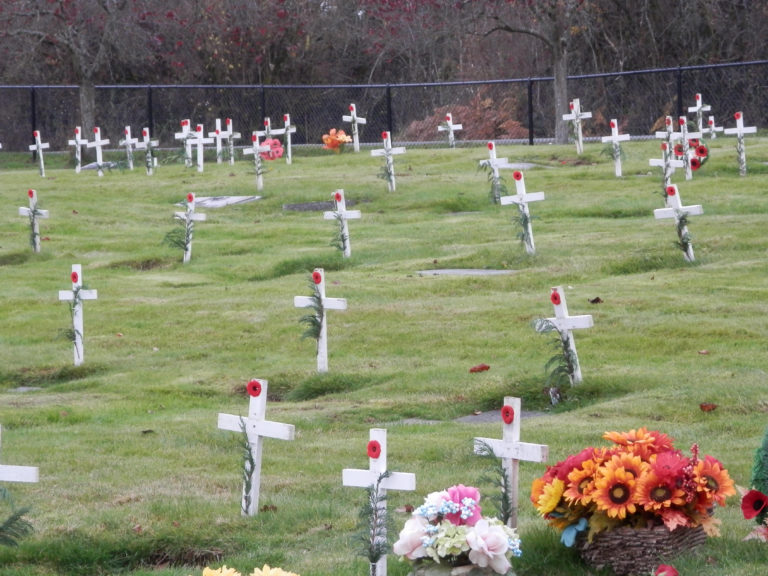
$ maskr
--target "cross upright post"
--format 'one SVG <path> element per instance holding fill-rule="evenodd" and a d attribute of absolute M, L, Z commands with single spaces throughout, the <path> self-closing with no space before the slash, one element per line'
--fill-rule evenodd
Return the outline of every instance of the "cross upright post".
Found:
<path fill-rule="evenodd" d="M 548 455 L 548 445 L 526 443 L 520 441 L 521 399 L 508 396 L 504 399 L 504 404 L 501 410 L 501 418 L 503 423 L 502 440 L 479 437 L 474 438 L 474 453 L 484 455 L 489 448 L 493 455 L 501 459 L 505 477 L 503 484 L 506 498 L 509 503 L 509 517 L 506 524 L 512 528 L 517 528 L 517 523 L 519 480 L 519 461 L 543 463 L 547 461 Z"/>
<path fill-rule="evenodd" d="M 503 186 L 500 174 L 500 169 L 511 169 L 515 167 L 509 163 L 508 158 L 498 158 L 496 149 L 495 142 L 491 141 L 486 144 L 489 151 L 489 159 L 480 161 L 478 165 L 490 168 L 491 172 L 491 178 L 493 199 L 494 203 L 500 203 L 501 195 Z"/>
<path fill-rule="evenodd" d="M 154 156 L 153 149 L 159 145 L 159 140 L 152 140 L 150 136 L 149 128 L 146 127 L 142 129 L 142 140 L 136 143 L 136 148 L 142 150 L 146 150 L 145 162 L 146 174 L 149 176 L 153 175 L 153 172 L 156 165 L 156 160 Z"/>
<path fill-rule="evenodd" d="M 687 120 L 685 116 L 681 116 L 678 118 L 679 132 L 673 132 L 671 136 L 673 139 L 680 138 L 681 154 L 679 154 L 684 164 L 686 180 L 692 180 L 692 171 L 690 149 L 690 139 L 698 139 L 702 137 L 701 132 L 688 132 L 687 127 Z"/>
<path fill-rule="evenodd" d="M 283 115 L 284 127 L 282 130 L 285 138 L 286 164 L 290 165 L 292 162 L 292 139 L 291 135 L 296 132 L 296 126 L 291 124 L 291 119 L 290 114 L 287 113 Z"/>
<path fill-rule="evenodd" d="M 695 114 L 696 118 L 695 120 L 697 129 L 698 132 L 703 133 L 704 129 L 703 122 L 703 113 L 711 111 L 711 106 L 703 103 L 702 95 L 699 93 L 695 93 L 695 105 L 688 108 L 688 114 Z"/>
<path fill-rule="evenodd" d="M 414 491 L 416 487 L 416 479 L 413 473 L 389 472 L 387 462 L 387 429 L 370 429 L 369 434 L 369 441 L 367 447 L 367 452 L 369 459 L 369 470 L 353 469 L 343 469 L 342 474 L 342 480 L 343 486 L 366 488 L 377 487 L 376 501 L 384 516 L 386 516 L 386 490 Z M 375 564 L 375 576 L 387 576 L 387 558 L 385 554 Z M 382 528 L 386 538 L 386 526 Z M 385 478 L 381 477 L 386 474 Z"/>
<path fill-rule="evenodd" d="M 246 461 L 245 468 L 246 483 L 244 481 L 241 508 L 241 514 L 247 516 L 257 515 L 260 490 L 263 444 L 263 438 L 272 438 L 289 441 L 294 439 L 295 429 L 294 425 L 266 420 L 266 408 L 268 384 L 267 380 L 253 379 L 247 384 L 247 391 L 250 396 L 248 418 L 229 414 L 219 413 L 218 418 L 218 429 L 236 432 L 244 432 L 247 436 L 250 453 L 250 458 Z"/>
<path fill-rule="evenodd" d="M 103 177 L 103 159 L 102 148 L 111 142 L 107 139 L 102 139 L 101 136 L 100 128 L 97 126 L 93 128 L 94 137 L 94 141 L 90 141 L 86 144 L 87 148 L 95 148 L 96 152 L 97 173 L 99 177 Z"/>
<path fill-rule="evenodd" d="M 82 302 L 86 300 L 96 300 L 98 296 L 96 290 L 91 290 L 83 289 L 82 278 L 82 269 L 80 264 L 73 264 L 71 274 L 72 290 L 59 290 L 59 301 L 66 301 L 70 303 L 73 329 L 74 357 L 74 365 L 79 366 L 84 362 L 83 325 L 83 313 Z"/>
<path fill-rule="evenodd" d="M 198 172 L 204 172 L 204 145 L 213 143 L 214 139 L 210 137 L 205 137 L 204 128 L 202 124 L 197 124 L 196 129 L 191 138 L 193 144 L 196 146 L 197 158 L 196 164 Z"/>
<path fill-rule="evenodd" d="M 620 142 L 630 140 L 630 134 L 619 134 L 618 127 L 618 123 L 616 119 L 611 119 L 610 123 L 611 131 L 611 136 L 605 136 L 601 138 L 602 143 L 610 142 L 612 145 L 612 154 L 615 166 L 615 177 L 622 177 L 621 150 Z"/>
<path fill-rule="evenodd" d="M 38 219 L 46 219 L 50 216 L 48 210 L 42 210 L 37 208 L 37 194 L 36 190 L 28 189 L 29 207 L 19 207 L 19 215 L 28 217 L 30 222 L 31 232 L 31 244 L 35 253 L 40 253 L 40 241 L 39 224 Z"/>
<path fill-rule="evenodd" d="M 73 139 L 68 140 L 68 145 L 75 147 L 75 173 L 81 173 L 82 157 L 82 147 L 87 145 L 87 139 L 82 138 L 81 126 L 76 126 Z"/>
<path fill-rule="evenodd" d="M 441 132 L 445 131 L 448 132 L 448 140 L 450 148 L 455 148 L 455 137 L 454 132 L 457 131 L 462 130 L 463 128 L 462 124 L 454 124 L 453 121 L 452 115 L 449 111 L 445 116 L 444 122 L 438 126 L 438 131 Z"/>
<path fill-rule="evenodd" d="M 340 298 L 330 298 L 326 296 L 325 276 L 323 268 L 316 268 L 312 274 L 312 280 L 315 290 L 315 295 L 310 297 L 298 296 L 294 297 L 294 306 L 298 308 L 314 308 L 316 311 L 317 319 L 320 325 L 320 329 L 317 341 L 317 372 L 324 373 L 328 371 L 327 332 L 326 310 L 347 310 L 347 303 L 346 299 Z"/>
<path fill-rule="evenodd" d="M 188 168 L 192 166 L 192 143 L 191 139 L 193 135 L 191 132 L 191 124 L 189 119 L 184 119 L 180 121 L 181 131 L 174 134 L 174 139 L 181 141 L 184 151 L 185 168 L 186 166 Z"/>
<path fill-rule="evenodd" d="M 253 131 L 251 138 L 252 142 L 251 148 L 246 148 L 242 151 L 244 155 L 253 155 L 254 159 L 254 167 L 256 174 L 256 187 L 260 192 L 263 188 L 263 173 L 264 171 L 261 153 L 269 153 L 271 148 L 268 146 L 263 146 L 259 144 L 259 131 Z"/>
<path fill-rule="evenodd" d="M 592 118 L 592 112 L 581 112 L 580 99 L 574 99 L 569 104 L 570 113 L 562 116 L 563 121 L 571 121 L 573 129 L 577 152 L 578 156 L 582 154 L 583 150 L 582 120 Z"/>
<path fill-rule="evenodd" d="M 736 128 L 728 128 L 724 129 L 724 135 L 737 135 L 737 152 L 739 164 L 739 168 L 740 176 L 745 176 L 747 172 L 746 157 L 744 141 L 744 135 L 750 133 L 756 133 L 757 129 L 756 126 L 746 127 L 744 125 L 743 113 L 740 111 L 733 114 L 737 124 Z"/>
<path fill-rule="evenodd" d="M 195 213 L 195 207 L 196 199 L 194 193 L 188 193 L 186 197 L 186 208 L 185 212 L 175 212 L 174 217 L 179 220 L 183 221 L 185 228 L 185 234 L 183 264 L 188 263 L 191 259 L 194 222 L 206 220 L 206 214 L 202 213 Z"/>
<path fill-rule="evenodd" d="M 353 146 L 354 152 L 359 152 L 360 148 L 358 125 L 365 125 L 367 122 L 366 118 L 357 116 L 356 105 L 353 103 L 349 105 L 349 115 L 342 115 L 342 121 L 351 123 L 351 131 L 353 142 Z"/>
<path fill-rule="evenodd" d="M 528 254 L 535 254 L 535 246 L 532 232 L 531 219 L 528 204 L 530 202 L 541 201 L 545 199 L 545 194 L 541 192 L 527 193 L 526 190 L 523 172 L 519 171 L 513 171 L 513 178 L 516 188 L 516 194 L 507 196 L 500 197 L 499 201 L 502 206 L 511 204 L 517 206 L 520 214 L 520 219 L 524 229 L 523 236 L 523 240 Z"/>
<path fill-rule="evenodd" d="M 361 219 L 361 212 L 358 210 L 346 210 L 346 202 L 343 189 L 338 189 L 332 195 L 335 207 L 334 211 L 324 211 L 324 220 L 337 220 L 339 223 L 343 255 L 347 258 L 351 256 L 351 247 L 347 219 Z"/>
<path fill-rule="evenodd" d="M 382 134 L 383 146 L 385 148 L 371 151 L 371 157 L 384 156 L 385 160 L 385 171 L 387 179 L 389 192 L 394 192 L 396 189 L 396 184 L 394 168 L 394 155 L 404 154 L 407 150 L 403 147 L 392 147 L 391 142 L 391 135 L 389 131 L 384 131 Z"/>
<path fill-rule="evenodd" d="M 717 136 L 717 132 L 723 132 L 724 128 L 716 125 L 715 117 L 713 115 L 709 115 L 706 128 L 702 129 L 702 133 L 706 133 L 710 134 L 710 139 L 715 139 Z"/>
<path fill-rule="evenodd" d="M 45 177 L 45 172 L 43 152 L 44 149 L 50 149 L 50 143 L 42 143 L 41 138 L 40 131 L 34 129 L 33 136 L 35 140 L 35 144 L 29 145 L 29 150 L 34 152 L 37 154 L 39 169 L 39 173 L 41 177 Z"/>
<path fill-rule="evenodd" d="M 658 209 L 653 210 L 655 219 L 674 219 L 677 230 L 680 246 L 683 250 L 685 260 L 689 262 L 694 262 L 695 258 L 689 232 L 687 226 L 687 220 L 688 216 L 699 215 L 703 214 L 703 209 L 701 205 L 683 206 L 678 189 L 677 185 L 670 185 L 665 189 L 666 197 L 666 208 Z"/>
<path fill-rule="evenodd" d="M 661 143 L 662 157 L 661 159 L 649 159 L 649 165 L 653 167 L 662 167 L 663 184 L 664 188 L 670 185 L 671 181 L 671 177 L 676 168 L 684 168 L 685 164 L 682 160 L 678 160 L 674 158 L 674 153 L 671 151 L 668 143 L 665 141 Z"/>
<path fill-rule="evenodd" d="M 138 145 L 139 140 L 131 136 L 131 130 L 130 126 L 126 126 L 124 130 L 124 138 L 119 141 L 118 146 L 125 146 L 128 166 L 129 170 L 133 170 L 134 166 L 133 147 Z"/>

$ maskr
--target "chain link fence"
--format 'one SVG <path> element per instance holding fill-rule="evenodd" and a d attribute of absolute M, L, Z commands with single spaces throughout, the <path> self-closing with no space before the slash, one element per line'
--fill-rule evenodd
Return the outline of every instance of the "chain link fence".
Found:
<path fill-rule="evenodd" d="M 295 145 L 321 146 L 322 136 L 332 128 L 351 130 L 342 120 L 352 102 L 367 123 L 360 127 L 361 143 L 379 146 L 382 130 L 391 131 L 395 142 L 426 145 L 445 142 L 445 136 L 436 130 L 448 111 L 452 113 L 454 123 L 461 123 L 464 129 L 456 134 L 458 143 L 491 140 L 532 144 L 554 139 L 555 119 L 552 77 L 507 80 L 421 84 L 298 86 L 221 86 L 185 85 L 99 86 L 95 87 L 95 117 L 103 135 L 116 147 L 127 125 L 137 134 L 145 126 L 164 148 L 175 148 L 179 144 L 173 139 L 182 119 L 190 119 L 192 125 L 203 124 L 206 132 L 214 131 L 215 119 L 232 118 L 234 129 L 244 134 L 240 144 L 248 143 L 248 133 L 263 129 L 264 117 L 271 117 L 273 128 L 281 128 L 284 114 L 289 113 L 297 130 L 292 140 Z M 580 98 L 582 110 L 593 112 L 593 119 L 584 123 L 586 137 L 609 134 L 609 120 L 617 118 L 621 131 L 637 137 L 650 136 L 662 126 L 664 115 L 684 115 L 695 102 L 695 94 L 699 92 L 719 125 L 732 125 L 734 112 L 742 110 L 749 125 L 765 126 L 768 122 L 768 61 L 674 68 L 568 77 L 568 98 Z M 32 130 L 38 130 L 53 150 L 66 151 L 75 127 L 81 124 L 79 86 L 0 86 L 0 142 L 6 151 L 25 151 L 33 141 Z M 93 127 L 83 126 L 86 133 Z"/>

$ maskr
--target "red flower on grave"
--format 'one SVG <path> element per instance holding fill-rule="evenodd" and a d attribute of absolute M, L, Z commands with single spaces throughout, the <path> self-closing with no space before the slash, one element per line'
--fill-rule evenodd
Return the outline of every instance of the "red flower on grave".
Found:
<path fill-rule="evenodd" d="M 264 122 L 264 126 L 266 127 L 270 126 L 270 120 L 269 118 L 265 118 Z"/>
<path fill-rule="evenodd" d="M 689 147 L 695 148 L 699 146 L 701 144 L 700 143 L 699 139 L 696 138 L 688 139 Z"/>
<path fill-rule="evenodd" d="M 572 110 L 574 109 L 574 102 L 572 101 L 570 102 L 569 103 L 569 109 Z"/>
<path fill-rule="evenodd" d="M 615 128 L 616 127 L 616 123 L 612 120 L 610 122 L 610 126 L 611 128 Z"/>
<path fill-rule="evenodd" d="M 666 194 L 669 196 L 674 196 L 676 193 L 676 188 L 673 186 L 668 186 L 666 189 Z"/>
<path fill-rule="evenodd" d="M 215 134 L 219 135 L 220 133 L 220 129 L 217 128 L 215 131 Z"/>
<path fill-rule="evenodd" d="M 552 304 L 556 306 L 561 304 L 561 297 L 559 293 L 556 289 L 553 289 L 550 296 L 550 301 L 551 299 Z"/>
<path fill-rule="evenodd" d="M 681 144 L 676 144 L 674 147 L 674 154 L 679 157 L 683 156 L 684 152 L 683 145 Z"/>
<path fill-rule="evenodd" d="M 192 204 L 195 200 L 195 197 L 193 193 L 188 193 L 186 197 L 188 203 Z"/>
<path fill-rule="evenodd" d="M 129 131 L 129 130 L 127 127 L 124 131 L 124 134 L 127 135 L 128 135 Z"/>
<path fill-rule="evenodd" d="M 334 195 L 334 198 L 337 203 L 341 202 L 343 197 L 341 193 L 340 192 L 336 192 Z"/>
<path fill-rule="evenodd" d="M 232 121 L 230 118 L 226 118 L 225 122 L 227 126 L 228 125 L 231 125 Z"/>
<path fill-rule="evenodd" d="M 35 193 L 36 192 L 32 189 L 29 189 L 28 192 L 28 196 L 30 199 L 34 197 Z"/>
<path fill-rule="evenodd" d="M 672 121 L 671 117 L 666 117 L 665 120 L 665 125 L 667 126 L 671 126 L 672 122 Z"/>
<path fill-rule="evenodd" d="M 288 114 L 284 114 L 283 119 L 284 123 L 288 123 L 289 121 L 289 116 Z"/>
<path fill-rule="evenodd" d="M 282 145 L 280 141 L 276 139 L 271 139 L 269 138 L 264 140 L 263 145 L 265 146 L 269 146 L 270 150 L 267 152 L 261 152 L 260 155 L 263 159 L 268 160 L 274 160 L 282 157 L 284 150 Z"/>
<path fill-rule="evenodd" d="M 381 136 L 383 140 L 387 140 L 388 136 L 388 132 L 387 131 L 383 131 L 385 132 L 382 132 Z"/>
<path fill-rule="evenodd" d="M 350 104 L 349 108 L 350 112 L 354 112 L 355 110 L 355 106 L 354 104 Z"/>
<path fill-rule="evenodd" d="M 469 373 L 477 373 L 490 370 L 490 366 L 484 363 L 481 363 L 481 364 L 474 366 L 469 369 Z"/>
<path fill-rule="evenodd" d="M 204 127 L 200 124 L 199 123 L 196 127 L 196 132 L 202 132 L 203 128 Z"/>
<path fill-rule="evenodd" d="M 692 170 L 694 171 L 698 170 L 701 166 L 701 162 L 699 158 L 700 157 L 695 156 L 690 159 L 690 165 Z"/>
<path fill-rule="evenodd" d="M 708 125 L 713 126 L 714 126 L 714 119 L 710 118 L 708 121 Z"/>
<path fill-rule="evenodd" d="M 75 271 L 74 270 L 71 274 L 71 280 L 73 284 L 77 284 L 79 280 L 79 276 L 77 272 Z"/>
<path fill-rule="evenodd" d="M 522 180 L 523 176 L 522 172 L 518 171 L 514 171 L 513 174 L 513 179 L 517 181 L 518 181 Z"/>
<path fill-rule="evenodd" d="M 259 397 L 262 391 L 262 385 L 258 380 L 254 379 L 249 381 L 246 387 L 248 394 L 253 397 Z"/>
<path fill-rule="evenodd" d="M 185 126 L 187 126 L 189 124 L 189 120 L 185 120 L 187 119 L 183 120 L 182 120 L 180 124 L 182 127 Z"/>
<path fill-rule="evenodd" d="M 258 142 L 258 136 L 256 134 L 252 134 L 252 142 Z"/>
<path fill-rule="evenodd" d="M 381 454 L 381 446 L 379 442 L 375 440 L 371 440 L 367 445 L 367 453 L 369 458 L 378 459 Z"/>
<path fill-rule="evenodd" d="M 446 122 L 451 122 L 452 119 L 450 114 L 446 114 L 445 119 Z"/>
<path fill-rule="evenodd" d="M 666 142 L 662 142 L 661 145 L 661 149 L 665 151 L 668 149 L 668 146 Z"/>
<path fill-rule="evenodd" d="M 142 130 L 142 135 L 143 137 L 147 137 L 148 135 L 148 131 L 145 129 Z"/>
<path fill-rule="evenodd" d="M 671 565 L 663 564 L 659 565 L 654 573 L 654 576 L 679 576 L 679 572 Z"/>
<path fill-rule="evenodd" d="M 695 100 L 699 101 L 701 99 L 701 95 L 697 93 L 696 95 L 695 93 Z"/>
<path fill-rule="evenodd" d="M 489 150 L 493 150 L 494 148 L 494 143 L 492 142 L 488 142 L 487 146 Z"/>
<path fill-rule="evenodd" d="M 743 496 L 741 503 L 741 507 L 744 518 L 748 520 L 754 518 L 768 506 L 768 496 L 757 490 L 751 490 Z"/>
<path fill-rule="evenodd" d="M 686 124 L 686 120 L 685 117 L 679 117 L 678 122 L 680 126 L 684 126 Z"/>
<path fill-rule="evenodd" d="M 737 112 L 734 114 L 734 118 L 737 120 L 741 119 L 742 117 L 742 112 Z"/>
<path fill-rule="evenodd" d="M 36 138 L 40 137 L 39 136 L 39 132 L 38 131 L 34 131 L 33 133 L 33 137 Z"/>
<path fill-rule="evenodd" d="M 697 145 L 695 152 L 698 157 L 702 158 L 706 158 L 708 155 L 708 150 L 706 146 L 704 145 L 699 145 L 698 147 Z"/>
<path fill-rule="evenodd" d="M 312 280 L 314 284 L 319 285 L 322 281 L 323 280 L 323 276 L 321 272 L 316 270 L 312 272 Z"/>
<path fill-rule="evenodd" d="M 77 136 L 80 132 L 80 129 L 79 128 L 75 128 L 74 132 Z"/>
<path fill-rule="evenodd" d="M 508 425 L 514 421 L 515 415 L 514 408 L 508 405 L 504 405 L 501 410 L 501 416 L 504 423 Z"/>

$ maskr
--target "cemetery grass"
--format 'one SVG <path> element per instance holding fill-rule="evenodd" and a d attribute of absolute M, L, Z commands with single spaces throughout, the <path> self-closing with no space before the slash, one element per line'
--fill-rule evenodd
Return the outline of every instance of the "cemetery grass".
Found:
<path fill-rule="evenodd" d="M 75 174 L 66 155 L 47 154 L 44 180 L 27 155 L 0 155 L 0 308 L 0 424 L 3 428 L 1 463 L 40 467 L 40 483 L 7 485 L 18 506 L 27 506 L 36 532 L 15 548 L 0 548 L 0 575 L 103 574 L 182 576 L 225 563 L 247 574 L 266 563 L 305 575 L 358 575 L 368 570 L 354 540 L 363 490 L 341 486 L 342 468 L 367 468 L 368 429 L 388 428 L 389 469 L 417 474 L 416 493 L 389 492 L 393 538 L 406 519 L 405 505 L 418 505 L 427 493 L 458 483 L 479 485 L 491 512 L 490 461 L 471 455 L 474 436 L 501 437 L 501 422 L 459 422 L 456 418 L 500 409 L 504 395 L 522 397 L 524 410 L 538 413 L 522 422 L 523 441 L 548 444 L 551 464 L 588 445 L 603 445 L 602 433 L 645 426 L 670 434 L 685 451 L 693 443 L 723 461 L 738 485 L 748 485 L 753 455 L 768 424 L 765 224 L 768 211 L 768 138 L 747 138 L 748 177 L 739 178 L 733 138 L 712 141 L 710 159 L 690 183 L 675 175 L 685 204 L 703 204 L 705 214 L 689 219 L 697 262 L 684 263 L 671 221 L 654 221 L 652 209 L 662 207 L 660 173 L 648 168 L 648 158 L 659 156 L 658 142 L 625 143 L 624 177 L 618 180 L 600 144 L 587 142 L 580 158 L 571 146 L 500 146 L 498 156 L 537 164 L 525 173 L 528 192 L 545 191 L 546 201 L 531 204 L 537 255 L 526 256 L 512 221 L 514 208 L 491 205 L 487 177 L 476 165 L 488 155 L 485 147 L 411 149 L 395 159 L 397 191 L 390 194 L 379 174 L 383 160 L 367 155 L 294 152 L 294 164 L 268 163 L 264 191 L 256 192 L 252 164 L 240 159 L 234 167 L 207 162 L 203 174 L 169 162 L 148 178 L 142 170 Z M 269 380 L 268 419 L 296 425 L 295 441 L 265 440 L 259 515 L 240 517 L 241 459 L 238 434 L 216 430 L 217 413 L 246 414 L 245 383 L 254 376 Z M 534 333 L 532 320 L 553 315 L 548 290 L 563 285 L 571 314 L 593 314 L 595 327 L 574 333 L 585 382 L 561 389 L 563 400 L 553 408 L 545 391 L 544 366 L 553 353 L 551 336 Z M 746 576 L 768 561 L 767 546 L 741 540 L 751 529 L 734 498 L 715 514 L 722 520 L 722 537 L 709 540 L 699 553 L 674 561 L 681 574 Z M 541 520 L 528 500 L 530 484 L 545 465 L 521 463 L 520 526 L 524 555 L 514 563 L 519 576 L 592 574 Z M 314 341 L 303 339 L 293 296 L 310 294 L 310 271 L 316 266 L 326 269 L 328 296 L 348 299 L 348 311 L 328 311 L 330 373 L 317 375 Z M 171 216 L 189 191 L 199 196 L 260 194 L 260 201 L 223 208 L 197 208 L 209 218 L 196 224 L 191 262 L 183 266 L 181 251 L 162 242 L 175 225 Z M 85 362 L 74 368 L 71 343 L 61 336 L 70 323 L 68 305 L 57 301 L 57 291 L 70 288 L 70 268 L 82 264 L 84 285 L 98 291 L 98 299 L 85 302 Z M 346 260 L 331 246 L 336 226 L 317 212 L 283 210 L 283 205 L 327 200 L 338 187 L 363 217 L 349 222 L 353 256 Z M 31 253 L 27 220 L 16 213 L 33 187 L 51 218 L 41 221 L 42 252 Z M 504 277 L 433 277 L 417 272 L 439 268 L 485 268 L 511 271 Z M 406 575 L 409 567 L 390 555 L 389 574 Z M 701 411 L 703 401 L 718 404 L 712 412 Z M 510 173 L 504 172 L 506 187 L 515 190 Z M 482 362 L 491 370 L 468 373 Z"/>

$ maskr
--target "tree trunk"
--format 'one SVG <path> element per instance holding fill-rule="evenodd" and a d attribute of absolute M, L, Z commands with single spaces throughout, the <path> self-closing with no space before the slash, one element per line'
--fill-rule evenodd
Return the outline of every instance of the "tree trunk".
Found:
<path fill-rule="evenodd" d="M 80 86 L 79 91 L 80 110 L 83 134 L 90 134 L 96 125 L 96 114 L 95 89 L 92 82 L 83 80 Z"/>
<path fill-rule="evenodd" d="M 569 105 L 567 79 L 568 74 L 567 49 L 563 46 L 558 46 L 553 51 L 553 62 L 554 80 L 553 84 L 555 107 L 555 142 L 558 144 L 567 144 L 568 140 L 568 125 L 566 121 L 562 120 L 562 116 L 569 113 Z"/>

